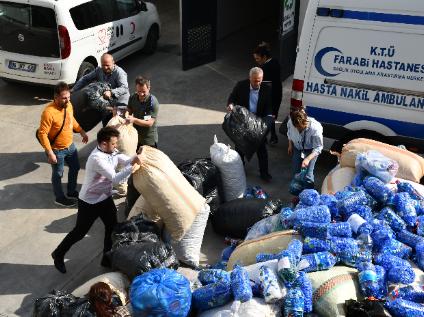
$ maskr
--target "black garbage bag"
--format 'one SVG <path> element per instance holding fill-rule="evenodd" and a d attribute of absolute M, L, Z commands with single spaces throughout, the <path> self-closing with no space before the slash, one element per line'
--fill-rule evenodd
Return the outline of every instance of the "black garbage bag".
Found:
<path fill-rule="evenodd" d="M 87 96 L 84 90 L 80 90 L 71 94 L 71 102 L 73 106 L 74 117 L 85 132 L 89 131 L 95 127 L 102 119 L 102 113 L 97 110 L 98 109 L 92 108 L 87 106 Z"/>
<path fill-rule="evenodd" d="M 212 162 L 209 158 L 200 158 L 198 159 L 185 161 L 180 163 L 178 167 L 184 176 L 189 182 L 202 196 L 206 198 L 211 210 L 211 214 L 212 216 L 219 206 L 221 202 L 219 193 L 219 189 L 221 184 L 221 179 L 220 175 L 219 170 Z"/>
<path fill-rule="evenodd" d="M 140 214 L 129 219 L 123 222 L 116 224 L 113 230 L 112 235 L 112 239 L 113 241 L 116 235 L 122 233 L 128 233 L 132 232 L 136 233 L 141 232 L 148 232 L 160 235 L 160 231 L 156 223 L 148 220 L 144 218 L 142 214 Z"/>
<path fill-rule="evenodd" d="M 125 204 L 125 215 L 127 218 L 131 210 L 138 198 L 139 198 L 140 194 L 135 187 L 133 181 L 133 175 L 131 175 L 128 180 L 127 183 L 127 194 Z"/>
<path fill-rule="evenodd" d="M 101 113 L 108 112 L 107 107 L 110 107 L 112 105 L 110 100 L 103 97 L 105 91 L 112 90 L 109 84 L 102 82 L 93 82 L 83 89 L 84 93 L 86 94 L 87 102 L 87 107 L 95 109 Z"/>
<path fill-rule="evenodd" d="M 158 236 L 154 233 L 148 232 L 126 232 L 122 233 L 114 234 L 112 240 L 113 242 L 111 250 L 112 252 L 119 248 L 126 246 L 140 243 L 144 243 L 159 242 L 160 240 Z"/>
<path fill-rule="evenodd" d="M 56 290 L 50 291 L 50 293 L 43 297 L 36 299 L 34 303 L 34 307 L 32 317 L 61 317 L 62 309 L 67 306 L 75 302 L 78 299 L 73 295 L 62 291 Z"/>
<path fill-rule="evenodd" d="M 227 136 L 234 142 L 236 146 L 245 156 L 249 160 L 258 149 L 263 142 L 268 131 L 268 123 L 263 119 L 257 116 L 244 107 L 240 106 L 235 106 L 232 111 L 226 114 L 223 122 L 222 127 Z"/>
<path fill-rule="evenodd" d="M 88 299 L 86 298 L 78 298 L 76 301 L 66 306 L 62 309 L 62 317 L 96 317 L 96 315 Z"/>
<path fill-rule="evenodd" d="M 387 312 L 382 303 L 374 300 L 367 300 L 357 301 L 352 299 L 345 301 L 346 311 L 346 317 L 390 317 L 391 315 Z"/>
<path fill-rule="evenodd" d="M 111 111 L 106 108 L 113 106 L 116 101 L 114 100 L 108 100 L 103 97 L 104 92 L 111 89 L 107 83 L 99 82 L 94 82 L 78 91 L 71 94 L 71 102 L 73 106 L 75 119 L 85 131 L 89 131 L 95 127 L 102 119 L 103 116 Z"/>
<path fill-rule="evenodd" d="M 218 186 L 219 176 L 219 170 L 212 162 L 210 158 L 198 158 L 198 159 L 181 162 L 178 167 L 182 173 L 185 177 L 198 192 L 203 196 L 205 196 L 212 192 Z"/>
<path fill-rule="evenodd" d="M 221 203 L 219 192 L 218 188 L 215 189 L 205 196 L 206 200 L 206 203 L 208 203 L 210 207 L 210 217 L 213 217 L 218 209 Z"/>
<path fill-rule="evenodd" d="M 215 232 L 224 236 L 239 239 L 244 239 L 247 233 L 248 229 L 260 220 L 279 212 L 283 205 L 280 200 L 269 200 L 253 198 L 240 198 L 225 203 L 220 206 L 212 219 L 212 224 Z"/>
<path fill-rule="evenodd" d="M 111 258 L 112 268 L 120 271 L 127 275 L 131 279 L 140 274 L 150 271 L 151 269 L 163 267 L 166 268 L 177 269 L 179 265 L 176 255 L 171 245 L 159 241 L 158 242 L 135 244 L 126 246 L 119 248 L 113 252 L 111 252 Z"/>

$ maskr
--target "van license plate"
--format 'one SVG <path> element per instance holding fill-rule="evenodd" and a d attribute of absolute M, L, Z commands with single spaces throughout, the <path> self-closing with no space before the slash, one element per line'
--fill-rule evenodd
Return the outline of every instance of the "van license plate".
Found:
<path fill-rule="evenodd" d="M 8 65 L 9 69 L 24 71 L 29 72 L 35 72 L 36 68 L 36 64 L 25 63 L 21 62 L 15 61 L 10 60 Z"/>

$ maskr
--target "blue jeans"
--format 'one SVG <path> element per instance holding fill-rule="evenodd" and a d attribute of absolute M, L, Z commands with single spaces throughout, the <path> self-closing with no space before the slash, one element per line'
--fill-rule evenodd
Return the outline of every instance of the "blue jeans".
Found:
<path fill-rule="evenodd" d="M 52 168 L 52 181 L 53 189 L 56 199 L 59 199 L 65 197 L 62 187 L 61 180 L 63 176 L 65 162 L 69 167 L 68 180 L 67 189 L 67 193 L 72 193 L 76 191 L 77 181 L 78 172 L 80 168 L 78 157 L 78 153 L 76 148 L 73 142 L 68 148 L 60 150 L 53 150 L 56 156 L 57 160 L 57 164 L 51 164 Z"/>
<path fill-rule="evenodd" d="M 301 171 L 301 167 L 303 160 L 301 156 L 301 151 L 297 149 L 293 146 L 292 167 L 293 176 Z M 309 183 L 314 184 L 314 169 L 318 156 L 315 157 L 315 158 L 311 160 L 308 166 L 306 175 L 306 179 Z M 305 150 L 303 151 L 305 159 L 308 155 L 310 155 L 312 151 L 313 150 Z"/>

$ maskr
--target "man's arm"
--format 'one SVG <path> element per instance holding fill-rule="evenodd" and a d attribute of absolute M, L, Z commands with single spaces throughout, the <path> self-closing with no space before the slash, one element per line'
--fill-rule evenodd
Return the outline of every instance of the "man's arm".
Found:
<path fill-rule="evenodd" d="M 112 95 L 116 98 L 129 93 L 128 83 L 127 76 L 126 72 L 120 68 L 118 68 L 117 71 L 117 87 L 111 89 Z"/>
<path fill-rule="evenodd" d="M 38 132 L 38 136 L 41 144 L 45 150 L 46 153 L 48 158 L 48 162 L 51 164 L 55 164 L 57 163 L 57 159 L 52 149 L 50 141 L 48 137 L 48 134 L 52 126 L 53 122 L 53 118 L 51 114 L 50 114 L 46 111 L 45 110 L 42 114 L 40 122 L 40 126 Z"/>
<path fill-rule="evenodd" d="M 75 84 L 72 89 L 72 92 L 75 92 L 83 88 L 89 84 L 94 80 L 96 79 L 97 75 L 97 71 L 98 67 L 91 72 L 80 78 Z"/>

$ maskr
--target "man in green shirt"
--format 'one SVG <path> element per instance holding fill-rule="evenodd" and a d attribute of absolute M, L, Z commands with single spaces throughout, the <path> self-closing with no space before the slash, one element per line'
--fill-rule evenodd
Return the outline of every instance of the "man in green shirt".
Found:
<path fill-rule="evenodd" d="M 157 148 L 158 139 L 157 124 L 156 122 L 159 109 L 159 103 L 155 96 L 150 94 L 150 82 L 148 79 L 138 76 L 135 80 L 136 88 L 136 92 L 129 98 L 128 107 L 129 116 L 127 118 L 127 122 L 133 123 L 138 133 L 138 148 L 143 145 L 148 145 Z"/>

